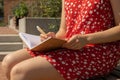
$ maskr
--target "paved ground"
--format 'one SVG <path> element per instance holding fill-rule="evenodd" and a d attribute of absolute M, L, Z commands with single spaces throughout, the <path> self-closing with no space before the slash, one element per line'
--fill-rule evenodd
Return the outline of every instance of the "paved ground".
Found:
<path fill-rule="evenodd" d="M 7 27 L 0 27 L 0 34 L 17 34 L 17 31 L 14 30 Z M 4 74 L 3 75 L 3 70 L 1 68 L 1 60 L 0 62 L 0 80 L 7 80 Z"/>
<path fill-rule="evenodd" d="M 17 34 L 17 31 L 14 30 L 10 28 L 6 27 L 0 27 L 0 34 Z"/>

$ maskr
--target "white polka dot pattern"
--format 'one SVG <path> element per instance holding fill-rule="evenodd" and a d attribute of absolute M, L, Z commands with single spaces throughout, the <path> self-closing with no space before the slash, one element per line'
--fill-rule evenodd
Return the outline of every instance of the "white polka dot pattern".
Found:
<path fill-rule="evenodd" d="M 117 62 L 120 58 L 120 41 L 118 41 L 116 42 L 101 44 L 97 44 L 93 47 L 85 47 L 80 50 L 75 51 L 77 50 L 62 49 L 54 50 L 49 52 L 43 53 L 45 52 L 35 52 L 28 50 L 32 56 L 39 56 L 43 57 L 48 60 L 65 79 L 66 80 L 85 80 L 91 77 L 107 74 L 109 72 L 116 66 Z M 67 28 L 66 37 L 69 38 L 74 35 L 77 34 L 84 34 L 93 33 L 98 31 L 102 31 L 110 28 L 114 26 L 114 22 L 113 15 L 110 3 L 109 4 L 109 0 L 65 0 L 65 10 L 66 24 Z"/>
<path fill-rule="evenodd" d="M 99 31 L 105 30 L 112 27 L 114 24 L 112 10 L 110 7 L 109 0 L 104 1 L 106 0 L 65 0 L 65 6 L 66 20 L 67 32 L 67 36 L 68 38 L 75 34 L 79 34 L 77 33 L 84 34 L 91 33 Z"/>

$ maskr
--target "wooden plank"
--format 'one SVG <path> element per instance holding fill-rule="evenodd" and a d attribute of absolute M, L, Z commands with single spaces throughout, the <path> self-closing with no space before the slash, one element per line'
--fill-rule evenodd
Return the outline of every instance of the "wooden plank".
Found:
<path fill-rule="evenodd" d="M 118 66 L 108 75 L 104 77 L 101 77 L 89 79 L 90 80 L 120 80 L 120 65 Z"/>
<path fill-rule="evenodd" d="M 117 80 L 118 78 L 117 77 L 112 75 L 109 75 L 104 78 L 107 80 Z"/>

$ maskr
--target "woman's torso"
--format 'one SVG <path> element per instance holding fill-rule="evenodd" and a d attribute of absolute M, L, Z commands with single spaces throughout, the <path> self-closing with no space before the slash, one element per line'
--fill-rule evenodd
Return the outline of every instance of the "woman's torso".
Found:
<path fill-rule="evenodd" d="M 85 34 L 101 31 L 108 29 L 114 26 L 114 20 L 112 10 L 110 3 L 110 1 L 108 0 L 65 0 L 65 4 L 66 22 L 67 30 L 66 37 L 68 38 L 75 34 Z"/>

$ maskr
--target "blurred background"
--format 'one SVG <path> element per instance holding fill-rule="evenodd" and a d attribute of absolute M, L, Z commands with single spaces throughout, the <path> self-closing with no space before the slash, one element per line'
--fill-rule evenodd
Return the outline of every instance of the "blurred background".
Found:
<path fill-rule="evenodd" d="M 0 0 L 0 26 L 4 26 L 9 24 L 10 19 L 13 18 L 19 19 L 25 17 L 60 17 L 61 13 L 61 0 Z"/>
<path fill-rule="evenodd" d="M 3 4 L 3 0 L 0 0 L 0 26 L 4 25 L 3 19 L 4 15 L 4 11 Z"/>

